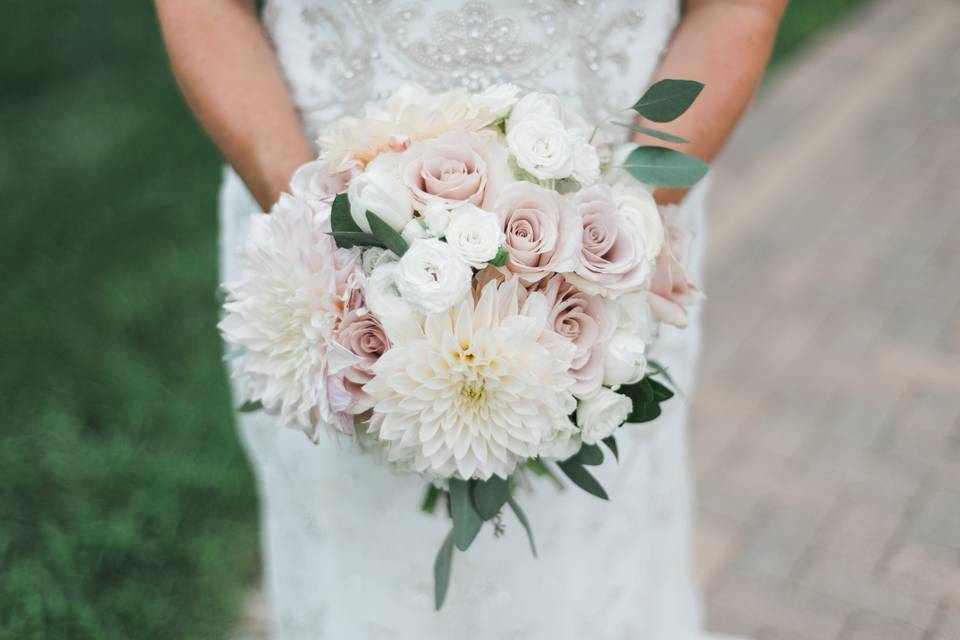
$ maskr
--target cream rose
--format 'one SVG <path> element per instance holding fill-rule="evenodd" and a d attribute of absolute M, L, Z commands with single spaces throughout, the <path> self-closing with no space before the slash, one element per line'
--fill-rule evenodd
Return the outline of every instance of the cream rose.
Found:
<path fill-rule="evenodd" d="M 543 293 L 549 308 L 548 326 L 559 335 L 571 341 L 577 348 L 569 370 L 577 382 L 571 390 L 578 396 L 591 392 L 602 383 L 607 350 L 606 345 L 613 333 L 614 325 L 609 317 L 605 302 L 601 297 L 588 294 L 576 288 L 564 280 L 563 276 L 557 274 L 539 282 L 531 289 Z"/>
<path fill-rule="evenodd" d="M 649 192 L 639 187 L 596 185 L 578 192 L 573 198 L 582 222 L 579 261 L 569 279 L 578 286 L 590 292 L 605 295 L 617 295 L 645 287 L 651 275 L 654 263 L 662 245 L 662 229 L 656 204 Z"/>
<path fill-rule="evenodd" d="M 400 170 L 403 181 L 412 197 L 418 210 L 422 211 L 430 205 L 439 205 L 450 208 L 462 202 L 468 202 L 476 206 L 486 207 L 492 202 L 503 185 L 512 180 L 504 148 L 495 142 L 495 135 L 491 132 L 450 132 L 433 139 L 414 144 L 403 154 Z"/>
<path fill-rule="evenodd" d="M 688 265 L 693 237 L 693 232 L 679 220 L 679 210 L 676 206 L 663 208 L 663 218 L 666 224 L 665 243 L 657 264 L 651 287 L 650 304 L 655 318 L 661 321 L 681 328 L 687 326 L 687 316 L 686 307 L 701 301 L 705 296 L 694 283 Z"/>
<path fill-rule="evenodd" d="M 470 268 L 450 245 L 437 239 L 419 239 L 414 241 L 399 262 L 395 276 L 397 289 L 404 301 L 425 313 L 439 313 L 445 311 L 458 302 L 471 290 L 472 272 Z"/>
<path fill-rule="evenodd" d="M 366 212 L 371 211 L 394 229 L 400 232 L 413 216 L 413 207 L 409 193 L 399 177 L 398 172 L 400 153 L 386 153 L 379 156 L 369 163 L 364 171 L 351 180 L 348 189 L 348 197 L 351 207 L 351 216 L 362 230 L 369 233 L 370 227 L 366 217 Z"/>
<path fill-rule="evenodd" d="M 497 214 L 505 236 L 505 243 L 510 256 L 508 268 L 528 281 L 536 281 L 552 272 L 570 272 L 576 265 L 580 242 L 580 223 L 579 216 L 569 200 L 556 192 L 528 182 L 516 182 L 507 186 L 494 204 L 493 210 Z"/>
<path fill-rule="evenodd" d="M 480 269 L 496 257 L 505 240 L 505 236 L 495 214 L 470 204 L 461 204 L 451 212 L 451 221 L 445 231 L 446 242 L 472 267 Z"/>
<path fill-rule="evenodd" d="M 632 410 L 632 401 L 629 397 L 615 392 L 605 387 L 600 387 L 595 393 L 588 397 L 580 400 L 576 413 L 577 424 L 581 429 L 581 440 L 587 444 L 596 444 L 613 434 L 618 427 L 626 420 Z"/>
<path fill-rule="evenodd" d="M 581 449 L 581 433 L 572 422 L 566 421 L 566 423 L 558 422 L 541 440 L 538 452 L 539 457 L 555 460 L 563 461 L 576 454 Z"/>
<path fill-rule="evenodd" d="M 347 172 L 332 173 L 326 162 L 318 160 L 303 164 L 295 171 L 290 181 L 291 193 L 296 197 L 304 199 L 314 210 L 322 209 L 331 204 L 334 196 L 345 191 L 348 185 L 351 174 Z"/>

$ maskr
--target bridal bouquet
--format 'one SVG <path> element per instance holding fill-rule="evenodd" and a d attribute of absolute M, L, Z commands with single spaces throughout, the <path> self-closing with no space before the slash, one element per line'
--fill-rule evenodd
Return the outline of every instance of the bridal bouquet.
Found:
<path fill-rule="evenodd" d="M 627 424 L 654 420 L 671 393 L 667 371 L 646 358 L 660 321 L 683 327 L 686 306 L 702 297 L 685 270 L 690 234 L 670 207 L 658 208 L 649 187 L 689 187 L 704 175 L 707 165 L 686 154 L 660 146 L 614 148 L 593 142 L 600 127 L 622 126 L 673 142 L 680 138 L 612 117 L 592 127 L 553 94 L 520 93 L 512 85 L 499 85 L 473 95 L 461 89 L 433 95 L 414 85 L 401 88 L 385 105 L 337 122 L 319 138 L 320 159 L 302 166 L 269 215 L 256 216 L 244 251 L 241 277 L 225 285 L 228 295 L 220 330 L 236 351 L 231 364 L 246 396 L 243 410 L 264 410 L 315 440 L 323 429 L 350 434 L 361 448 L 379 451 L 385 464 L 423 476 L 428 486 L 423 508 L 431 512 L 442 498 L 453 524 L 434 565 L 437 608 L 445 598 L 454 548 L 465 552 L 487 521 L 499 535 L 506 507 L 525 529 L 536 553 L 530 526 L 515 497 L 516 485 L 531 475 L 555 475 L 554 467 L 581 489 L 606 500 L 606 492 L 587 468 L 604 460 L 604 448 L 617 457 L 616 431 Z M 702 84 L 663 79 L 625 112 L 663 123 L 681 115 L 699 94 Z"/>

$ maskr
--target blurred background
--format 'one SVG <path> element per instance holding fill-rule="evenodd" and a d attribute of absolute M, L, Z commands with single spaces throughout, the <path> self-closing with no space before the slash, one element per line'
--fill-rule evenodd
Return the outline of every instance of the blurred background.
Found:
<path fill-rule="evenodd" d="M 769 79 L 718 168 L 709 249 L 706 353 L 693 424 L 694 458 L 700 494 L 698 550 L 710 621 L 720 630 L 752 634 L 759 640 L 956 640 L 960 633 L 960 147 L 960 4 L 953 0 L 793 0 L 782 29 Z M 221 161 L 184 108 L 168 70 L 150 3 L 112 0 L 89 3 L 36 0 L 6 4 L 0 63 L 0 292 L 0 638 L 196 639 L 258 637 L 256 492 L 233 426 L 217 331 L 216 198 Z"/>

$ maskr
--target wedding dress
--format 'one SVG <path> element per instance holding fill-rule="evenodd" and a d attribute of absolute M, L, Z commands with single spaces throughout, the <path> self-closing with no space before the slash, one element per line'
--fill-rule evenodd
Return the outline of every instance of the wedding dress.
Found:
<path fill-rule="evenodd" d="M 536 533 L 539 558 L 532 559 L 524 531 L 511 515 L 505 516 L 506 535 L 495 539 L 488 525 L 467 553 L 455 555 L 451 586 L 443 611 L 434 612 L 432 567 L 436 553 L 449 528 L 445 514 L 428 515 L 417 510 L 425 487 L 422 478 L 398 476 L 352 449 L 348 441 L 329 436 L 313 446 L 301 432 L 284 428 L 262 413 L 240 415 L 240 428 L 259 482 L 262 508 L 264 575 L 273 638 L 277 640 L 325 639 L 344 640 L 521 640 L 704 640 L 690 562 L 690 504 L 686 435 L 687 401 L 677 396 L 657 421 L 618 430 L 620 464 L 610 457 L 596 472 L 611 496 L 607 503 L 571 487 L 560 493 L 546 480 L 518 496 Z M 477 90 L 497 81 L 560 94 L 591 122 L 633 103 L 647 85 L 679 17 L 678 0 L 267 0 L 262 17 L 310 137 L 331 120 L 358 112 L 366 103 L 383 98 L 403 82 L 417 82 L 434 91 L 459 85 Z M 228 169 L 221 192 L 222 276 L 232 279 L 251 214 L 258 209 L 237 176 Z M 654 356 L 667 366 L 688 399 L 692 391 L 700 337 L 699 310 L 693 309 L 688 330 L 664 328 Z M 701 185 L 686 199 L 681 216 L 699 235 L 692 255 L 694 273 L 699 273 L 705 186 Z"/>

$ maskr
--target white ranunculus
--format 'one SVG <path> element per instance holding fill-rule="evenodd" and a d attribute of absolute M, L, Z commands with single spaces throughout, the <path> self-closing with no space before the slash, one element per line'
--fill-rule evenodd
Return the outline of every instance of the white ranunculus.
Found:
<path fill-rule="evenodd" d="M 470 291 L 472 276 L 472 272 L 469 266 L 450 245 L 437 239 L 415 239 L 398 263 L 396 274 L 396 287 L 404 300 L 425 313 L 440 313 L 459 302 Z"/>
<path fill-rule="evenodd" d="M 600 169 L 600 163 L 596 148 L 585 141 L 581 141 L 575 153 L 574 165 L 573 169 L 572 176 L 580 185 L 586 187 L 590 186 L 599 180 L 601 172 Z"/>
<path fill-rule="evenodd" d="M 571 175 L 575 165 L 575 153 L 578 148 L 578 141 L 557 118 L 530 115 L 519 120 L 508 131 L 506 138 L 508 148 L 520 168 L 540 180 L 561 179 Z"/>
<path fill-rule="evenodd" d="M 398 169 L 399 153 L 384 153 L 368 164 L 364 172 L 354 177 L 350 182 L 348 189 L 348 196 L 351 207 L 351 215 L 358 226 L 365 232 L 371 232 L 366 216 L 367 211 L 374 213 L 395 230 L 401 231 L 413 215 L 413 205 L 408 191 L 399 176 Z"/>
<path fill-rule="evenodd" d="M 505 236 L 496 214 L 479 208 L 471 204 L 464 204 L 454 209 L 451 213 L 452 220 L 445 232 L 446 241 L 460 256 L 463 260 L 473 267 L 479 269 L 495 257 L 505 241 Z"/>
<path fill-rule="evenodd" d="M 628 417 L 632 409 L 632 401 L 629 397 L 615 392 L 605 387 L 600 387 L 595 393 L 579 402 L 576 414 L 577 425 L 581 427 L 581 440 L 587 444 L 596 444 L 612 434 Z"/>
<path fill-rule="evenodd" d="M 617 184 L 611 188 L 611 197 L 619 213 L 634 222 L 642 236 L 645 255 L 651 266 L 651 271 L 662 249 L 664 241 L 664 230 L 659 210 L 653 195 L 646 189 L 639 185 Z"/>
<path fill-rule="evenodd" d="M 377 266 L 389 256 L 396 259 L 382 247 L 367 247 L 363 249 L 361 260 L 362 269 L 365 276 L 369 277 Z"/>

